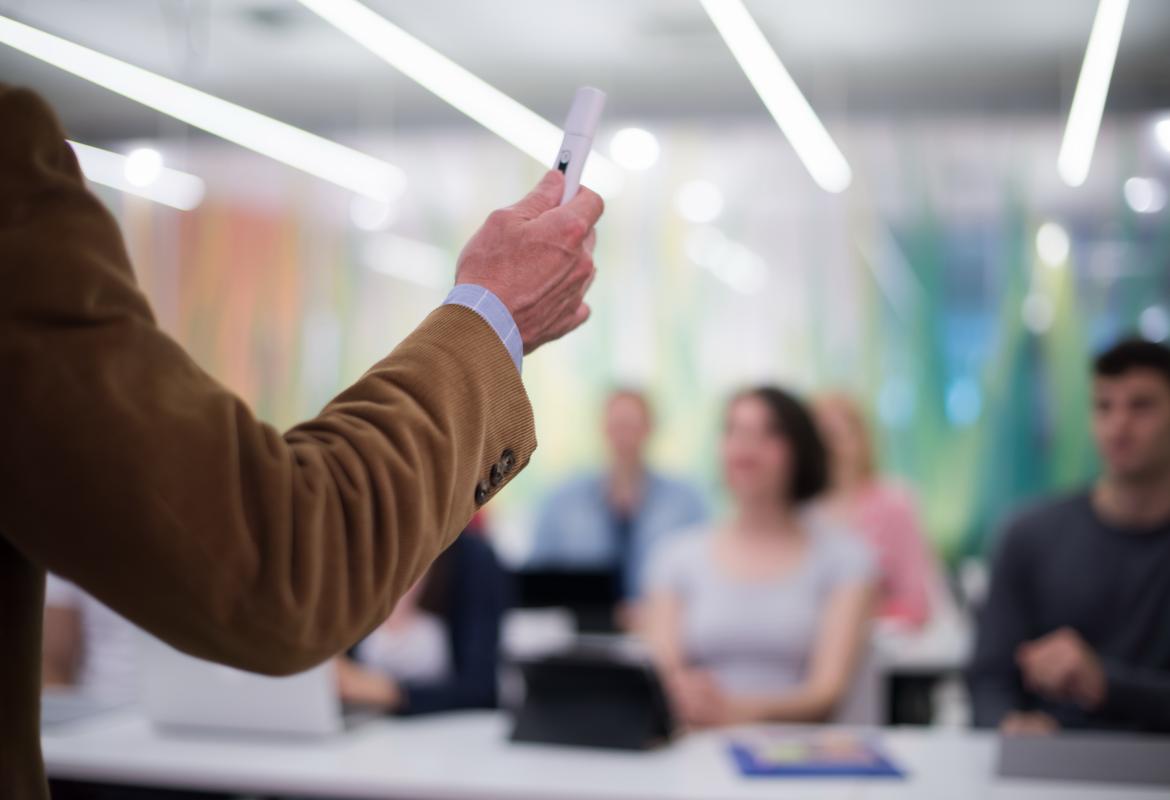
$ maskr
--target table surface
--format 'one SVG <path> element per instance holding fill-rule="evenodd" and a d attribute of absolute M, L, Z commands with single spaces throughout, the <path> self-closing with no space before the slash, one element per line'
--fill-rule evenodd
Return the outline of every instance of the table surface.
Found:
<path fill-rule="evenodd" d="M 376 720 L 338 737 L 315 740 L 265 740 L 158 732 L 134 710 L 123 710 L 51 728 L 42 733 L 44 756 L 50 777 L 171 788 L 345 798 L 410 798 L 418 800 L 747 800 L 798 798 L 808 800 L 921 798 L 961 800 L 1165 800 L 1165 789 L 993 779 L 997 747 L 993 736 L 982 733 L 933 729 L 888 729 L 878 734 L 885 751 L 907 771 L 907 780 L 741 778 L 726 752 L 727 732 L 692 734 L 665 748 L 647 753 L 612 752 L 512 743 L 507 740 L 508 719 L 494 712 L 463 713 L 405 720 Z"/>

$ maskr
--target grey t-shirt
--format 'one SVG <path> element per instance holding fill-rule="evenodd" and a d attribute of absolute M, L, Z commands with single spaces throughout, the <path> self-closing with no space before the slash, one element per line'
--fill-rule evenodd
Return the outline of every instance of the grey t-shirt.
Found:
<path fill-rule="evenodd" d="M 840 586 L 875 580 L 876 562 L 867 545 L 858 538 L 811 514 L 803 520 L 811 544 L 800 564 L 778 577 L 744 581 L 726 573 L 713 557 L 714 530 L 705 527 L 667 541 L 652 557 L 645 577 L 648 591 L 667 591 L 679 598 L 682 606 L 681 641 L 684 656 L 689 665 L 710 671 L 725 691 L 734 694 L 777 694 L 791 689 L 805 678 L 829 596 Z"/>

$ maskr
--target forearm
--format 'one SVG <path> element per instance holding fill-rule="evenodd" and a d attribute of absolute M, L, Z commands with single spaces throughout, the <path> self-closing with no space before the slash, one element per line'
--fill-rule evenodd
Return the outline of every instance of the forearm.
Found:
<path fill-rule="evenodd" d="M 915 629 L 922 627 L 930 619 L 930 603 L 929 582 L 931 577 L 928 565 L 924 558 L 921 563 L 913 562 L 900 564 L 891 581 L 890 594 L 880 603 L 880 611 L 883 616 L 895 619 Z"/>
<path fill-rule="evenodd" d="M 298 671 L 347 647 L 387 616 L 395 600 L 456 536 L 476 508 L 476 488 L 508 449 L 516 462 L 500 485 L 525 466 L 535 446 L 530 407 L 509 354 L 488 324 L 470 310 L 451 306 L 438 310 L 396 350 L 312 420 L 283 436 L 255 419 L 245 404 L 199 369 L 156 325 L 134 280 L 115 222 L 90 193 L 52 115 L 35 96 L 0 88 L 0 272 L 8 291 L 0 294 L 0 374 L 14 377 L 0 401 L 0 435 L 10 456 L 0 466 L 0 530 L 27 556 L 72 580 L 141 627 L 196 655 L 266 672 Z"/>
<path fill-rule="evenodd" d="M 72 686 L 76 681 L 80 659 L 82 632 L 79 613 L 75 608 L 55 606 L 47 603 L 45 608 L 42 630 L 42 685 L 49 687 L 59 687 Z"/>
<path fill-rule="evenodd" d="M 454 325 L 432 322 L 318 418 L 282 437 L 251 419 L 245 407 L 219 390 L 188 385 L 184 400 L 206 424 L 172 427 L 162 424 L 185 412 L 174 409 L 127 413 L 150 421 L 145 426 L 111 426 L 117 439 L 137 440 L 140 445 L 124 453 L 114 439 L 96 450 L 112 468 L 110 482 L 86 480 L 101 469 L 81 455 L 41 478 L 45 487 L 25 486 L 25 498 L 71 485 L 80 487 L 67 508 L 37 513 L 3 526 L 8 535 L 30 533 L 29 548 L 38 560 L 72 579 L 136 623 L 193 653 L 263 671 L 285 672 L 304 668 L 347 647 L 388 615 L 393 604 L 461 530 L 474 510 L 474 488 L 504 445 L 489 457 L 484 434 L 492 426 L 491 413 L 510 421 L 526 416 L 520 408 L 503 408 L 491 397 L 470 395 L 477 378 L 448 348 L 473 340 L 472 329 L 483 324 L 465 310 L 436 312 Z M 103 543 L 101 555 L 72 546 L 68 531 L 84 528 L 82 514 Z M 447 408 L 422 385 L 423 377 L 463 395 Z M 131 581 L 105 570 L 103 559 L 121 559 L 135 575 Z M 525 436 L 516 431 L 506 438 L 526 460 Z M 518 380 L 505 354 L 496 368 Z"/>
<path fill-rule="evenodd" d="M 75 682 L 75 671 L 70 666 L 59 659 L 45 658 L 42 662 L 42 685 L 47 688 L 59 688 L 72 686 Z"/>
<path fill-rule="evenodd" d="M 929 606 L 924 597 L 904 597 L 892 596 L 886 598 L 880 605 L 878 612 L 880 617 L 891 622 L 905 630 L 918 631 L 926 624 L 930 617 Z"/>
<path fill-rule="evenodd" d="M 994 676 L 970 672 L 968 676 L 968 686 L 972 707 L 972 723 L 975 727 L 986 728 L 995 728 L 1010 711 L 1023 710 L 1028 704 L 1018 686 L 1018 681 L 1011 676 Z"/>
<path fill-rule="evenodd" d="M 400 711 L 404 716 L 452 710 L 494 708 L 497 702 L 496 672 L 493 668 L 480 674 L 458 675 L 449 680 L 431 684 L 412 682 L 401 685 L 403 701 Z"/>
<path fill-rule="evenodd" d="M 935 582 L 941 583 L 942 579 L 937 573 L 935 560 L 923 535 L 918 517 L 908 498 L 903 505 L 899 506 L 887 523 L 891 526 L 893 543 L 889 579 L 889 594 L 882 604 L 882 612 L 916 628 L 920 627 L 928 621 L 931 611 L 931 589 Z"/>
<path fill-rule="evenodd" d="M 1106 661 L 1103 665 L 1105 670 L 1107 686 L 1103 711 L 1137 723 L 1147 730 L 1170 734 L 1170 672 L 1130 667 L 1114 662 Z"/>
<path fill-rule="evenodd" d="M 733 715 L 741 722 L 795 722 L 820 723 L 829 721 L 841 700 L 841 693 L 808 686 L 800 686 L 787 693 L 776 695 L 737 696 L 731 701 L 738 712 Z"/>
<path fill-rule="evenodd" d="M 692 668 L 687 659 L 674 629 L 670 628 L 665 629 L 661 620 L 645 619 L 653 614 L 652 610 L 650 613 L 643 613 L 642 635 L 648 649 L 651 661 L 658 672 L 668 679 L 677 674 L 686 672 Z"/>

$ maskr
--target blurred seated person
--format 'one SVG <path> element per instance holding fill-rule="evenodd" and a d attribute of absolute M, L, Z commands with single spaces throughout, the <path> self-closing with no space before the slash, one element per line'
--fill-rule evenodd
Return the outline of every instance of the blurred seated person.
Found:
<path fill-rule="evenodd" d="M 1007 525 L 998 543 L 988 598 L 979 620 L 977 641 L 969 676 L 976 726 L 997 726 L 1008 733 L 1040 733 L 1079 728 L 1170 733 L 1170 350 L 1153 343 L 1130 339 L 1099 355 L 1094 366 L 1092 431 L 1102 467 L 1102 474 L 1091 487 L 1022 512 Z"/>
<path fill-rule="evenodd" d="M 646 463 L 646 448 L 653 429 L 653 413 L 646 396 L 634 390 L 617 390 L 606 401 L 603 426 L 609 462 L 605 471 L 575 477 L 550 494 L 539 511 L 527 568 L 580 570 L 615 569 L 624 599 L 633 601 L 641 595 L 640 579 L 648 552 L 672 533 L 702 521 L 707 515 L 700 493 L 689 484 L 651 470 Z"/>
<path fill-rule="evenodd" d="M 818 398 L 814 405 L 817 422 L 830 454 L 829 488 L 818 504 L 822 510 L 846 529 L 860 535 L 876 554 L 879 570 L 876 615 L 881 622 L 912 630 L 920 629 L 931 616 L 933 599 L 945 589 L 937 563 L 924 538 L 914 498 L 907 489 L 877 474 L 871 436 L 862 412 L 853 400 L 843 394 L 829 394 Z"/>
<path fill-rule="evenodd" d="M 138 699 L 140 683 L 138 628 L 73 584 L 50 573 L 46 577 L 42 654 L 42 684 L 45 689 L 74 689 L 104 701 L 129 702 Z"/>
<path fill-rule="evenodd" d="M 877 567 L 869 548 L 857 536 L 843 532 L 823 515 L 806 512 L 807 504 L 824 490 L 828 480 L 826 451 L 810 413 L 801 402 L 779 389 L 767 387 L 745 392 L 730 401 L 722 444 L 723 471 L 733 506 L 731 517 L 663 544 L 649 563 L 643 629 L 678 715 L 690 726 L 701 727 L 768 721 L 821 722 L 830 720 L 845 700 L 866 651 Z"/>
<path fill-rule="evenodd" d="M 336 659 L 340 695 L 344 703 L 380 709 L 394 715 L 416 715 L 450 710 L 494 708 L 497 704 L 497 677 L 500 625 L 507 603 L 506 579 L 492 548 L 475 521 L 398 603 L 390 617 L 350 651 L 349 656 Z"/>

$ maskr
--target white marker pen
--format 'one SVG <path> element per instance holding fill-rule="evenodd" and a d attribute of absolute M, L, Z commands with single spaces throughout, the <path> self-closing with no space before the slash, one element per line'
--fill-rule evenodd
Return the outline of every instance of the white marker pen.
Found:
<path fill-rule="evenodd" d="M 568 202 L 578 191 L 581 177 L 604 106 L 607 94 L 593 87 L 581 87 L 576 92 L 564 126 L 564 137 L 554 167 L 565 174 L 565 183 L 561 204 Z"/>

